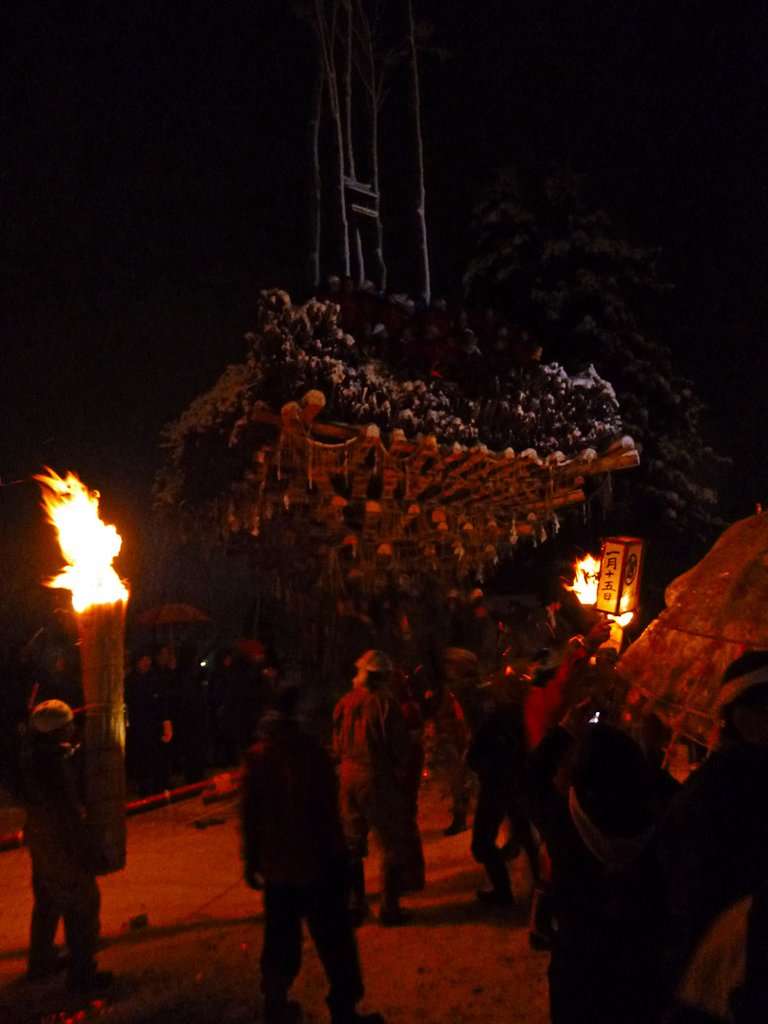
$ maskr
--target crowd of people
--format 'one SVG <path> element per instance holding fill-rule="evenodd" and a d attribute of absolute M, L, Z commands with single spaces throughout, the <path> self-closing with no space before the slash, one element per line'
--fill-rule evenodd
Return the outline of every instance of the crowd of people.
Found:
<path fill-rule="evenodd" d="M 407 895 L 429 886 L 418 820 L 419 788 L 426 773 L 443 782 L 452 804 L 446 835 L 467 834 L 468 852 L 484 870 L 489 884 L 475 895 L 488 912 L 506 914 L 521 901 L 510 883 L 509 860 L 525 854 L 534 888 L 529 937 L 534 948 L 548 950 L 552 1024 L 754 1024 L 768 1020 L 768 814 L 768 651 L 750 651 L 733 662 L 723 677 L 717 709 L 722 724 L 719 744 L 682 784 L 665 769 L 670 754 L 658 718 L 632 714 L 605 623 L 599 622 L 585 635 L 568 640 L 559 656 L 543 648 L 521 669 L 488 673 L 469 649 L 448 648 L 441 673 L 405 672 L 385 650 L 368 649 L 355 659 L 353 680 L 334 707 L 330 742 L 323 742 L 302 711 L 303 689 L 278 681 L 259 645 L 222 655 L 199 692 L 188 681 L 201 678 L 199 663 L 166 648 L 138 656 L 126 679 L 129 771 L 139 794 L 166 787 L 171 769 L 195 779 L 207 771 L 206 757 L 191 756 L 201 720 L 218 723 L 206 739 L 206 750 L 243 765 L 241 808 L 245 881 L 263 892 L 265 921 L 261 981 L 267 1024 L 290 1024 L 301 1016 L 289 993 L 301 967 L 302 926 L 305 921 L 328 979 L 328 1004 L 333 1024 L 375 1024 L 381 1017 L 357 1012 L 364 988 L 355 930 L 373 918 L 365 867 L 373 834 L 382 866 L 377 923 L 386 928 L 406 926 L 413 916 Z M 32 708 L 22 744 L 20 792 L 27 808 L 27 839 L 32 859 L 34 903 L 28 977 L 41 978 L 62 968 L 53 943 L 58 918 L 65 920 L 70 988 L 90 990 L 111 981 L 97 970 L 98 888 L 89 864 L 74 731 L 78 690 L 39 689 L 30 694 Z"/>
<path fill-rule="evenodd" d="M 134 797 L 147 797 L 167 790 L 171 786 L 201 782 L 212 767 L 224 769 L 240 764 L 243 753 L 273 695 L 276 674 L 270 663 L 263 643 L 247 637 L 202 657 L 194 643 L 183 642 L 177 649 L 168 642 L 128 650 L 125 680 L 126 768 L 129 794 Z M 13 794 L 19 790 L 20 745 L 29 713 L 35 705 L 51 699 L 62 701 L 74 710 L 76 719 L 81 718 L 85 701 L 76 648 L 61 642 L 39 657 L 22 644 L 12 650 L 0 666 L 0 779 Z"/>

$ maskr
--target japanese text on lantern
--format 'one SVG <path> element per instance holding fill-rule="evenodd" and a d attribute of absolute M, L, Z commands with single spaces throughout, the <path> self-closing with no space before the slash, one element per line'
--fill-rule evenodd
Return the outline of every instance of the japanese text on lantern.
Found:
<path fill-rule="evenodd" d="M 644 542 L 637 538 L 619 537 L 604 540 L 598 582 L 596 609 L 609 614 L 617 615 L 636 610 L 639 602 L 639 588 L 644 546 Z"/>

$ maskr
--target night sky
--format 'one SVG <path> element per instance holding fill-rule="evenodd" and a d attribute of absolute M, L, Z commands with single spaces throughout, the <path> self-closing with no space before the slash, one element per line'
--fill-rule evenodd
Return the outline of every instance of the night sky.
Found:
<path fill-rule="evenodd" d="M 238 2 L 27 2 L 7 6 L 2 61 L 2 372 L 0 386 L 0 479 L 24 478 L 44 465 L 78 471 L 89 484 L 144 499 L 157 462 L 159 430 L 241 353 L 259 288 L 279 284 L 301 298 L 309 245 L 306 214 L 307 124 L 314 67 L 308 35 L 285 0 Z M 736 461 L 726 487 L 725 508 L 738 518 L 768 498 L 763 402 L 768 372 L 766 272 L 768 134 L 765 45 L 758 5 L 646 0 L 573 4 L 556 0 L 455 4 L 415 0 L 417 10 L 435 23 L 434 41 L 452 56 L 426 60 L 423 67 L 429 222 L 435 290 L 455 296 L 468 254 L 464 231 L 475 187 L 497 167 L 508 165 L 543 173 L 564 165 L 589 176 L 592 197 L 633 242 L 664 247 L 664 271 L 677 288 L 661 324 L 667 339 L 711 406 L 710 438 Z M 403 96 L 387 122 L 387 167 L 412 160 L 412 126 Z M 401 284 L 409 288 L 407 253 L 400 252 Z M 392 244 L 407 246 L 405 227 Z"/>

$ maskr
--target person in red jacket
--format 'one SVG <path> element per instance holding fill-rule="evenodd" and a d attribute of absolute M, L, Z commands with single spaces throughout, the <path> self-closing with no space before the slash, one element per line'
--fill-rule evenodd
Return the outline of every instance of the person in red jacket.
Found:
<path fill-rule="evenodd" d="M 299 1004 L 288 999 L 288 993 L 300 970 L 302 949 L 302 921 L 306 921 L 329 983 L 328 1003 L 332 1024 L 384 1024 L 381 1015 L 357 1013 L 356 1006 L 364 992 L 356 939 L 347 908 L 349 881 L 346 848 L 339 818 L 336 776 L 332 760 L 321 744 L 300 725 L 296 717 L 299 694 L 297 687 L 285 687 L 276 695 L 275 709 L 262 720 L 260 739 L 246 752 L 241 806 L 245 881 L 251 888 L 264 890 L 264 938 L 261 956 L 261 986 L 265 1002 L 265 1024 L 289 1024 L 302 1018 Z"/>

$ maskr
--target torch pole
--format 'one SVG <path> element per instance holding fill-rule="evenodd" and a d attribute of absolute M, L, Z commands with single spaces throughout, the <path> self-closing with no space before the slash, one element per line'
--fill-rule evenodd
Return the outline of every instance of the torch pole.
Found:
<path fill-rule="evenodd" d="M 85 742 L 86 798 L 88 817 L 92 830 L 99 874 L 108 874 L 123 869 L 126 861 L 126 787 L 124 761 L 125 738 L 124 701 L 124 650 L 125 602 L 119 601 L 111 604 L 93 605 L 77 614 L 85 702 Z"/>

